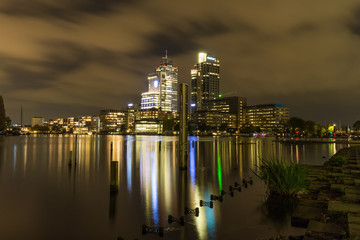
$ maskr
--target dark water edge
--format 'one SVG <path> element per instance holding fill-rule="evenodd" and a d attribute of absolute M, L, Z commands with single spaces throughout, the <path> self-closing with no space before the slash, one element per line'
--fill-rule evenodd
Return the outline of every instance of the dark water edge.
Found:
<path fill-rule="evenodd" d="M 234 198 L 226 194 L 222 203 L 215 201 L 213 210 L 207 207 L 200 207 L 200 216 L 186 215 L 184 228 L 177 223 L 168 224 L 168 214 L 179 217 L 183 214 L 184 207 L 194 208 L 199 206 L 199 200 L 210 201 L 210 194 L 218 195 L 223 190 L 228 191 L 228 186 L 253 176 L 251 169 L 263 158 L 279 157 L 306 164 L 321 164 L 346 144 L 283 145 L 275 142 L 270 138 L 190 137 L 189 164 L 188 172 L 179 171 L 177 156 L 177 137 L 147 136 L 78 136 L 77 166 L 68 167 L 70 152 L 75 150 L 75 137 L 71 135 L 0 137 L 0 239 L 116 239 L 119 235 L 125 239 L 158 239 L 159 235 L 153 234 L 141 235 L 141 224 L 165 227 L 164 239 L 258 239 L 282 235 L 303 235 L 304 229 L 290 227 L 290 215 L 279 219 L 264 205 L 266 198 L 266 190 L 263 184 L 254 178 L 254 184 L 241 192 L 235 192 Z M 113 160 L 119 161 L 119 193 L 111 197 L 109 189 L 110 174 L 110 145 L 113 141 Z"/>

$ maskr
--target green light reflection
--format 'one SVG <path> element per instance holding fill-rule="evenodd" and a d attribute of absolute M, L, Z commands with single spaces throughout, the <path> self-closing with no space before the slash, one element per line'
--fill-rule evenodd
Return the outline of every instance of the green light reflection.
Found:
<path fill-rule="evenodd" d="M 217 150 L 218 166 L 218 173 L 219 187 L 219 191 L 221 195 L 222 187 L 222 174 L 221 161 L 220 152 L 219 145 L 217 145 Z"/>

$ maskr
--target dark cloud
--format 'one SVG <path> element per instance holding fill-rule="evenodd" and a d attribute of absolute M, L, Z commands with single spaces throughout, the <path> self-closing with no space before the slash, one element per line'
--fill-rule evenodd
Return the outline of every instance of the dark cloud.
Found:
<path fill-rule="evenodd" d="M 150 1 L 82 0 L 0 0 L 0 85 L 10 116 L 17 116 L 17 108 L 22 104 L 37 115 L 62 117 L 68 107 L 68 115 L 79 115 L 83 109 L 118 108 L 130 101 L 139 102 L 141 93 L 147 90 L 147 74 L 153 71 L 166 49 L 175 65 L 179 66 L 179 82 L 190 82 L 190 70 L 196 63 L 197 51 L 206 51 L 220 58 L 221 64 L 221 92 L 232 92 L 248 98 L 250 104 L 281 103 L 291 107 L 291 112 L 301 114 L 297 116 L 319 121 L 323 118 L 341 118 L 348 122 L 354 121 L 357 116 L 349 110 L 359 108 L 359 103 L 351 100 L 359 86 L 360 71 L 357 67 L 360 63 L 360 8 L 357 0 L 340 1 L 328 0 L 325 8 L 323 3 L 308 0 L 304 2 L 284 1 L 273 2 L 264 0 L 259 2 L 245 0 L 211 1 L 176 1 L 154 0 Z M 327 111 L 335 105 L 340 107 L 341 111 L 323 114 L 316 105 Z M 341 97 L 336 92 L 350 93 Z M 31 106 L 25 106 L 25 102 L 31 102 Z"/>
<path fill-rule="evenodd" d="M 184 42 L 182 36 L 184 35 L 180 32 L 179 35 L 175 34 L 175 35 L 167 33 L 157 33 L 147 38 L 148 42 L 149 48 L 143 52 L 137 54 L 142 56 L 151 55 L 158 55 L 164 52 L 164 49 L 167 49 L 172 55 L 176 55 L 191 52 L 189 51 L 194 51 L 199 48 L 199 46 L 194 39 L 188 38 L 187 37 L 188 41 Z"/>
<path fill-rule="evenodd" d="M 54 19 L 72 22 L 79 22 L 82 18 L 81 14 L 85 13 L 97 15 L 113 13 L 118 6 L 122 6 L 130 4 L 133 4 L 138 1 L 122 0 L 103 0 L 99 1 L 95 0 L 35 0 L 31 1 L 17 0 L 12 0 L 2 3 L 0 6 L 0 13 L 14 16 L 25 17 L 29 17 L 50 19 Z"/>
<path fill-rule="evenodd" d="M 8 66 L 3 66 L 2 68 L 5 74 L 6 79 L 9 81 L 6 88 L 7 90 L 20 89 L 37 89 L 42 88 L 48 86 L 51 81 L 55 79 L 55 77 L 50 73 L 52 72 L 46 72 L 38 73 L 38 72 L 26 69 L 19 66 L 14 65 L 10 65 Z"/>
<path fill-rule="evenodd" d="M 360 35 L 360 6 L 354 10 L 353 15 L 351 19 L 348 23 L 348 27 L 353 34 Z"/>
<path fill-rule="evenodd" d="M 315 23 L 307 22 L 302 22 L 304 23 L 300 23 L 291 28 L 290 33 L 296 35 L 302 34 L 305 33 L 313 33 L 319 29 L 319 28 Z"/>
<path fill-rule="evenodd" d="M 1 62 L 0 70 L 2 70 L 8 82 L 7 89 L 37 89 L 47 87 L 55 81 L 60 81 L 62 76 L 81 70 L 90 64 L 95 64 L 134 73 L 134 74 L 141 75 L 145 74 L 138 69 L 127 66 L 122 60 L 128 56 L 115 52 L 100 48 L 87 48 L 74 43 L 59 41 L 46 41 L 41 44 L 46 47 L 46 53 L 44 56 L 45 60 L 28 60 L 12 58 L 4 56 L 1 57 Z"/>
<path fill-rule="evenodd" d="M 72 0 L 73 9 L 77 11 L 95 14 L 113 13 L 115 10 L 114 8 L 118 6 L 132 4 L 133 4 L 139 1 L 137 0 L 100 0 L 102 1 L 96 0 Z"/>
<path fill-rule="evenodd" d="M 161 32 L 157 32 L 149 35 L 147 38 L 148 45 L 145 51 L 137 54 L 140 55 L 150 55 L 157 56 L 163 53 L 165 48 L 173 55 L 184 54 L 198 51 L 203 47 L 199 43 L 199 39 L 210 37 L 235 31 L 254 31 L 253 27 L 247 24 L 239 22 L 240 23 L 232 25 L 225 23 L 223 23 L 219 20 L 183 20 L 181 24 L 175 25 L 171 25 L 163 24 L 160 26 Z"/>

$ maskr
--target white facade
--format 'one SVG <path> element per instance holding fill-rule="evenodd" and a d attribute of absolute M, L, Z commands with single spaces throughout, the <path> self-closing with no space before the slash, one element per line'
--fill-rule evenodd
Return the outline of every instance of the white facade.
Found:
<path fill-rule="evenodd" d="M 160 107 L 159 96 L 160 94 L 157 92 L 144 92 L 146 93 L 142 93 L 141 98 L 141 109 L 150 109 L 154 108 L 158 109 Z"/>
<path fill-rule="evenodd" d="M 31 126 L 33 127 L 37 125 L 40 126 L 44 126 L 45 119 L 42 117 L 33 117 L 31 122 Z"/>
<path fill-rule="evenodd" d="M 177 112 L 177 107 L 178 101 L 177 97 L 178 85 L 178 68 L 172 65 L 172 61 L 165 56 L 161 60 L 160 65 L 156 69 L 155 73 L 149 74 L 148 79 L 149 84 L 148 87 L 148 92 L 143 93 L 141 97 L 141 109 L 161 108 L 162 111 L 166 111 Z"/>
<path fill-rule="evenodd" d="M 136 134 L 162 134 L 163 130 L 163 126 L 160 122 L 156 121 L 140 121 L 135 124 L 135 130 Z"/>

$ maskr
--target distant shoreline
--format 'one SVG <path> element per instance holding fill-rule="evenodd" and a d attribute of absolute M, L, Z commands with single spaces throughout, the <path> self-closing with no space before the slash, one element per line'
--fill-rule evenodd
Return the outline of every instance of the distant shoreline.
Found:
<path fill-rule="evenodd" d="M 273 141 L 278 142 L 285 144 L 315 144 L 313 143 L 320 144 L 330 144 L 334 143 L 343 144 L 360 144 L 360 140 L 350 140 L 347 138 L 300 138 L 296 139 L 292 138 L 286 138 L 282 139 L 277 139 Z"/>

